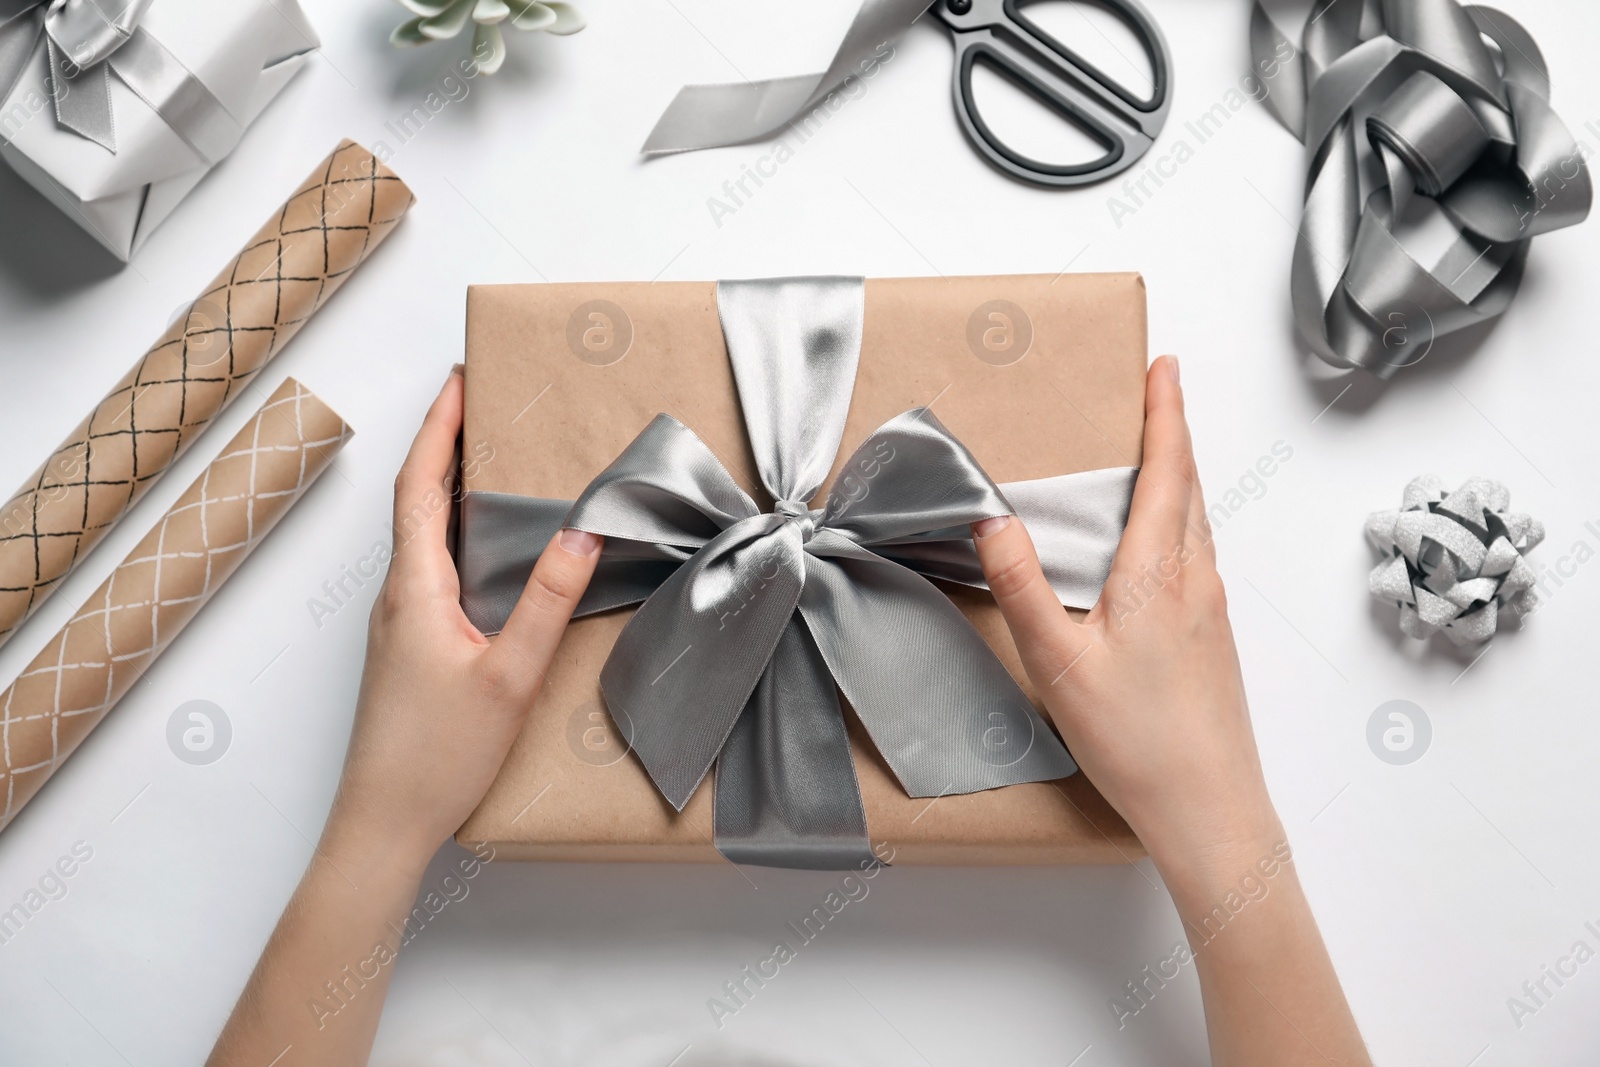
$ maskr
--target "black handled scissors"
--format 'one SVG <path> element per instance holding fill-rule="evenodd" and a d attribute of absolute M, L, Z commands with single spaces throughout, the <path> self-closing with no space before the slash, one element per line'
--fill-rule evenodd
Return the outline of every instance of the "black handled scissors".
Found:
<path fill-rule="evenodd" d="M 935 0 L 929 10 L 952 31 L 955 48 L 953 91 L 956 111 L 971 142 L 990 162 L 1013 177 L 1048 186 L 1067 187 L 1097 182 L 1128 168 L 1149 149 L 1165 123 L 1171 100 L 1171 61 L 1164 38 L 1155 22 L 1136 0 L 1097 0 L 1097 4 L 1119 18 L 1143 45 L 1151 67 L 1152 92 L 1143 100 L 1032 22 L 1022 11 L 1028 0 Z M 1084 163 L 1054 164 L 1034 160 L 1001 141 L 983 119 L 972 97 L 972 71 L 981 61 L 1104 146 L 1104 155 Z"/>

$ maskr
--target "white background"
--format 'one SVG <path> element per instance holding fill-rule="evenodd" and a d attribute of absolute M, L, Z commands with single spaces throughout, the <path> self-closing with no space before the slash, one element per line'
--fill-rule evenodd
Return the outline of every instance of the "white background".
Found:
<path fill-rule="evenodd" d="M 1356 1015 L 1380 1064 L 1588 1064 L 1600 1042 L 1600 963 L 1589 963 L 1519 1028 L 1506 1003 L 1600 921 L 1595 633 L 1600 565 L 1581 563 L 1526 626 L 1498 636 L 1481 659 L 1400 639 L 1389 611 L 1368 604 L 1362 522 L 1420 472 L 1498 477 L 1551 532 L 1533 560 L 1550 568 L 1579 542 L 1600 549 L 1593 410 L 1600 383 L 1593 328 L 1600 239 L 1593 223 L 1537 239 L 1521 296 L 1500 324 L 1379 388 L 1310 371 L 1289 328 L 1287 278 L 1302 171 L 1297 143 L 1252 103 L 1202 146 L 1184 128 L 1247 72 L 1245 0 L 1149 0 L 1176 54 L 1176 104 L 1151 161 L 1187 140 L 1195 156 L 1119 227 L 1107 208 L 1115 185 L 1060 193 L 1018 185 L 986 167 L 963 140 L 948 99 L 950 43 L 927 19 L 911 29 L 875 78 L 720 227 L 706 201 L 772 148 L 758 145 L 643 162 L 636 149 L 679 84 L 820 70 L 854 7 L 703 0 L 588 0 L 589 29 L 572 38 L 516 37 L 505 71 L 476 81 L 403 147 L 385 125 L 417 105 L 468 49 L 465 39 L 400 54 L 385 43 L 402 10 L 381 0 L 308 1 L 326 47 L 234 152 L 123 270 L 7 171 L 0 180 L 0 490 L 21 481 L 341 136 L 388 144 L 419 201 L 401 228 L 260 379 L 264 391 L 292 373 L 329 401 L 359 431 L 336 465 L 0 839 L 0 909 L 15 903 L 79 840 L 94 856 L 0 954 L 0 1064 L 197 1063 L 207 1050 L 307 860 L 330 803 L 348 730 L 372 591 L 317 628 L 306 601 L 385 536 L 391 479 L 427 403 L 461 352 L 465 285 L 475 282 L 709 277 L 821 272 L 879 275 L 1142 270 L 1149 286 L 1152 353 L 1180 352 L 1202 474 L 1214 500 L 1282 440 L 1294 455 L 1217 531 L 1268 780 Z M 1108 1001 L 1182 936 L 1149 863 L 1094 870 L 890 870 L 719 1032 L 705 1002 L 822 898 L 837 876 L 712 867 L 493 865 L 405 951 L 373 1060 L 394 1065 L 633 1064 L 1187 1064 L 1207 1059 L 1192 968 L 1119 1030 Z M 0 682 L 11 679 L 251 413 L 244 401 L 232 408 L 0 655 Z M 1600 8 L 1589 2 L 1502 1 L 1546 49 L 1558 110 L 1579 137 L 1600 147 Z M 214 700 L 233 722 L 232 748 L 213 766 L 186 766 L 166 746 L 167 717 L 189 699 Z M 1400 697 L 1426 709 L 1434 740 L 1419 763 L 1391 767 L 1368 750 L 1365 724 L 1379 704 Z"/>

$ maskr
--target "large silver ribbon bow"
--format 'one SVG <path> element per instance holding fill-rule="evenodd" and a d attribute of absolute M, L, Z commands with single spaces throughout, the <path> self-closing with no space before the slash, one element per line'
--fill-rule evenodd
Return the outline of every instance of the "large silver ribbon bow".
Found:
<path fill-rule="evenodd" d="M 140 23 L 153 0 L 0 0 L 0 101 L 8 96 L 41 46 L 48 55 L 48 84 L 58 124 L 116 153 L 110 79 L 112 74 L 148 105 L 209 165 L 225 157 L 237 143 L 244 130 L 210 90 Z"/>
<path fill-rule="evenodd" d="M 588 613 L 642 601 L 613 648 L 599 679 L 611 714 L 665 798 L 679 811 L 715 763 L 715 844 L 731 860 L 774 866 L 837 869 L 872 860 L 866 822 L 838 694 L 840 690 L 909 796 L 942 796 L 1069 776 L 1077 766 L 996 656 L 957 608 L 923 575 L 983 586 L 968 527 L 975 520 L 1016 511 L 1029 525 L 1062 603 L 1087 608 L 1098 597 L 1125 522 L 1137 469 L 1122 467 L 996 487 L 965 447 L 924 407 L 885 422 L 852 453 L 822 508 L 810 507 L 838 452 L 859 358 L 865 287 L 860 278 L 798 278 L 719 283 L 718 305 L 753 455 L 774 510 L 763 513 L 692 430 L 661 414 L 572 502 L 473 492 L 464 499 L 458 557 L 466 615 L 486 634 L 500 630 L 539 552 L 561 525 L 606 536 L 600 568 L 578 611 Z"/>
<path fill-rule="evenodd" d="M 1315 0 L 1297 50 L 1255 0 L 1251 30 L 1252 56 L 1261 72 L 1279 70 L 1266 104 L 1305 144 L 1309 166 L 1302 223 L 1293 258 L 1291 289 L 1297 329 L 1320 357 L 1334 365 L 1362 367 L 1383 379 L 1425 355 L 1435 338 L 1500 316 L 1515 295 L 1532 236 L 1581 222 L 1593 196 L 1584 155 L 1548 103 L 1550 83 L 1543 56 L 1525 29 L 1501 11 L 1444 0 Z"/>

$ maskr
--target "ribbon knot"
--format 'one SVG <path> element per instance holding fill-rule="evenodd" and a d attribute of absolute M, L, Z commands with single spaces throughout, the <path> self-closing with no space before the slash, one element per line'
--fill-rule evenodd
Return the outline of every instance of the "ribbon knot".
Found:
<path fill-rule="evenodd" d="M 470 492 L 463 503 L 459 563 L 466 614 L 486 634 L 500 629 L 532 567 L 527 550 L 563 525 L 605 536 L 603 557 L 577 614 L 638 603 L 599 674 L 607 708 L 665 799 L 679 811 L 715 765 L 715 845 L 732 860 L 775 866 L 840 869 L 873 861 L 840 693 L 907 794 L 917 797 L 951 795 L 1071 775 L 1077 766 L 999 659 L 954 604 L 924 575 L 983 587 L 968 524 L 1013 510 L 1013 493 L 1063 604 L 1088 608 L 1099 595 L 1127 513 L 1136 470 L 1123 467 L 997 487 L 970 453 L 927 408 L 910 410 L 879 427 L 846 459 L 827 511 L 808 510 L 840 446 L 857 371 L 865 297 L 859 277 L 720 282 L 717 301 L 752 453 L 775 508 L 764 514 L 694 431 L 662 413 L 572 503 Z"/>
<path fill-rule="evenodd" d="M 774 505 L 774 513 L 791 521 L 800 531 L 802 543 L 810 542 L 817 528 L 816 520 L 805 503 L 791 500 L 777 500 Z"/>
<path fill-rule="evenodd" d="M 45 29 L 50 42 L 67 55 L 76 68 L 87 69 L 105 60 L 130 39 L 151 0 L 130 0 L 115 15 L 106 13 L 95 0 L 51 0 L 45 16 Z M 65 64 L 52 64 L 55 69 L 71 76 Z"/>

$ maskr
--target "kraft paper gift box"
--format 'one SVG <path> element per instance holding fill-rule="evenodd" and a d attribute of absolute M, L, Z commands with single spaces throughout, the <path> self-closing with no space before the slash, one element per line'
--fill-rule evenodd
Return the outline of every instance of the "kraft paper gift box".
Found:
<path fill-rule="evenodd" d="M 895 415 L 926 404 L 999 483 L 1140 463 L 1147 354 L 1144 285 L 1138 274 L 903 279 L 868 279 L 859 368 L 843 440 L 824 493 L 851 453 L 870 432 Z M 463 481 L 466 489 L 572 500 L 662 411 L 695 430 L 751 497 L 771 507 L 755 471 L 718 315 L 715 282 L 479 285 L 468 289 Z M 499 857 L 538 860 L 723 861 L 713 844 L 712 781 L 708 775 L 680 814 L 665 801 L 609 720 L 599 685 L 600 670 L 632 607 L 573 620 L 560 644 L 540 696 L 490 791 L 456 836 L 464 843 L 490 843 Z M 1138 839 L 1083 775 L 962 795 L 912 799 L 903 791 L 846 704 L 846 717 L 871 840 L 878 855 L 892 863 L 990 865 L 1124 862 L 1144 854 Z M 1008 632 L 988 592 L 939 582 L 1038 706 Z"/>
<path fill-rule="evenodd" d="M 41 31 L 41 12 L 26 0 L 0 6 L 0 158 L 120 260 L 127 261 L 219 160 L 229 154 L 238 137 L 305 64 L 321 43 L 296 0 L 153 0 L 137 22 L 139 32 L 150 36 L 214 97 L 237 129 L 234 137 L 210 138 L 206 147 L 216 158 L 206 159 L 116 73 L 107 78 L 115 151 L 57 123 L 52 93 L 64 84 L 51 76 L 49 55 Z M 80 77 L 65 82 L 65 94 L 100 92 L 99 82 Z M 135 5 L 119 0 L 100 0 L 107 14 Z M 25 12 L 5 23 L 14 10 Z"/>

